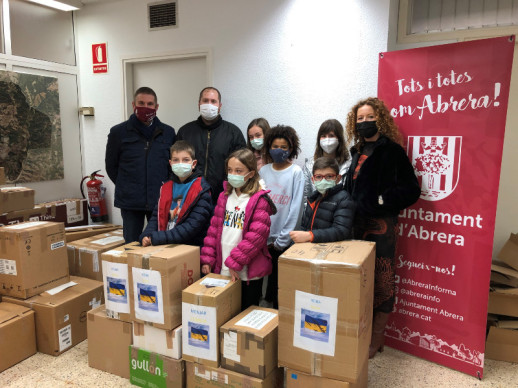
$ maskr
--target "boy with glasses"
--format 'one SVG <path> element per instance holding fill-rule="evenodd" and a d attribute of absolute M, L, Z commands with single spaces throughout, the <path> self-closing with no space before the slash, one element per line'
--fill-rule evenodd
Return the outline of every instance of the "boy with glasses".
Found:
<path fill-rule="evenodd" d="M 312 194 L 308 196 L 305 210 L 302 219 L 300 230 L 290 232 L 291 239 L 296 243 L 310 242 L 319 243 L 340 241 L 352 238 L 352 227 L 353 223 L 355 206 L 350 195 L 345 191 L 340 183 L 342 177 L 339 173 L 339 166 L 336 160 L 326 157 L 322 157 L 315 160 L 312 179 L 316 189 Z"/>

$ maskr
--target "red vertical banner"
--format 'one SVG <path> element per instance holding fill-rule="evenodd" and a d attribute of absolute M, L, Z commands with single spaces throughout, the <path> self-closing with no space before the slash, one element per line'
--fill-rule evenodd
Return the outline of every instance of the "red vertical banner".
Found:
<path fill-rule="evenodd" d="M 386 343 L 390 346 L 480 378 L 483 374 L 488 294 L 500 170 L 514 46 L 513 36 L 390 52 L 380 53 L 378 95 L 386 104 L 404 136 L 406 149 L 421 186 L 421 196 L 418 202 L 399 215 L 399 238 L 396 259 L 396 302 L 386 329 Z"/>

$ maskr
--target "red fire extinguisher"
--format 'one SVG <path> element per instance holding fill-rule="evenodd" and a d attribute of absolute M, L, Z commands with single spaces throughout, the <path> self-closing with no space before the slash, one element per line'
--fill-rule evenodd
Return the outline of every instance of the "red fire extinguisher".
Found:
<path fill-rule="evenodd" d="M 84 177 L 81 182 L 80 187 L 83 198 L 86 198 L 83 189 L 83 183 L 87 178 L 91 179 L 87 182 L 88 206 L 88 210 L 89 208 L 91 218 L 93 222 L 101 222 L 108 221 L 108 217 L 106 205 L 105 200 L 105 188 L 101 179 L 95 179 L 98 177 L 103 178 L 104 176 L 97 173 L 101 170 L 98 170 L 87 176 Z"/>

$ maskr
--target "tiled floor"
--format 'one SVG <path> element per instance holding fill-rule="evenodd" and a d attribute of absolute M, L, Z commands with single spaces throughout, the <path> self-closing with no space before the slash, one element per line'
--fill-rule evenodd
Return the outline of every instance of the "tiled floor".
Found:
<path fill-rule="evenodd" d="M 406 388 L 429 387 L 476 387 L 509 388 L 518 387 L 518 364 L 509 363 L 485 359 L 484 379 L 480 381 L 473 377 L 464 374 L 417 358 L 390 348 L 385 347 L 385 351 L 369 362 L 369 387 L 402 387 Z M 58 357 L 54 357 L 39 353 L 0 374 L 0 387 L 4 388 L 11 387 L 28 388 L 39 387 L 132 387 L 128 380 L 89 367 L 87 355 L 87 341 L 85 341 Z"/>

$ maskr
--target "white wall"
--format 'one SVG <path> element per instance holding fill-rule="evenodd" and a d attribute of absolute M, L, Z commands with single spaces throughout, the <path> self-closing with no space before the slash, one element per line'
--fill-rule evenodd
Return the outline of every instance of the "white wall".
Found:
<path fill-rule="evenodd" d="M 244 131 L 253 118 L 265 116 L 272 125 L 283 123 L 293 126 L 300 135 L 303 152 L 297 163 L 301 163 L 314 152 L 316 132 L 325 119 L 336 118 L 343 123 L 348 110 L 358 99 L 377 94 L 377 52 L 387 51 L 387 41 L 389 14 L 389 0 L 322 0 L 317 2 L 306 0 L 211 0 L 179 0 L 179 28 L 148 32 L 146 0 L 125 0 L 113 2 L 90 4 L 76 13 L 77 50 L 80 79 L 80 100 L 82 106 L 95 106 L 95 118 L 84 118 L 83 127 L 84 161 L 86 173 L 104 167 L 104 151 L 109 128 L 123 119 L 123 86 L 121 57 L 132 55 L 149 55 L 193 49 L 210 48 L 213 54 L 213 85 L 222 91 L 223 118 L 236 124 Z M 108 42 L 109 71 L 107 75 L 92 75 L 91 43 Z M 119 210 L 115 209 L 112 221 L 120 222 Z M 109 201 L 112 202 L 113 187 L 110 182 L 108 189 Z"/>

